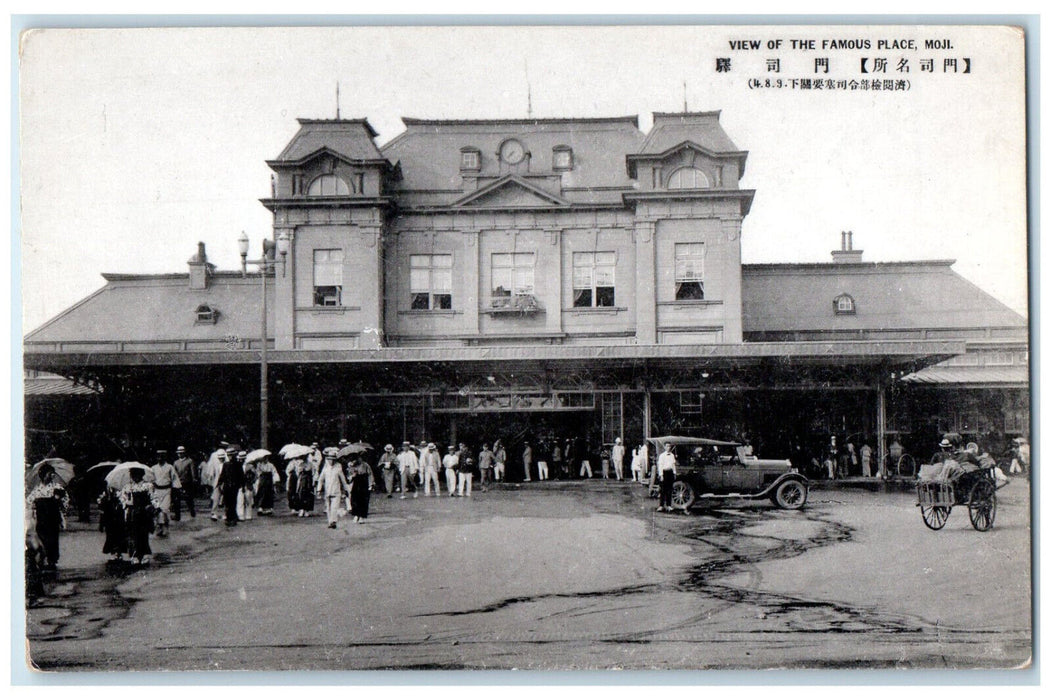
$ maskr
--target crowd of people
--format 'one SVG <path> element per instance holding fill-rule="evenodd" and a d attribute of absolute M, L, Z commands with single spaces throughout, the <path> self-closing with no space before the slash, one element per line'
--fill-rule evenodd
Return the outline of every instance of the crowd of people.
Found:
<path fill-rule="evenodd" d="M 440 449 L 434 442 L 404 443 L 396 450 L 393 444 L 385 445 L 372 466 L 366 460 L 368 445 L 347 452 L 348 441 L 323 449 L 317 442 L 286 457 L 263 450 L 247 451 L 235 444 L 222 443 L 204 459 L 194 460 L 183 445 L 176 448 L 173 462 L 165 449 L 158 449 L 153 465 L 130 466 L 120 480 L 106 479 L 97 498 L 100 531 L 104 534 L 102 551 L 113 559 L 148 563 L 151 557 L 150 536 L 167 537 L 173 522 L 197 517 L 197 498 L 210 501 L 210 518 L 229 527 L 274 513 L 277 500 L 283 491 L 291 517 L 308 518 L 318 510 L 325 514 L 327 527 L 336 528 L 340 518 L 349 515 L 356 524 L 368 519 L 371 494 L 377 492 L 402 499 L 437 496 L 468 498 L 508 479 L 509 454 L 500 439 L 473 450 L 461 441 Z M 624 480 L 627 452 L 620 438 L 591 454 L 580 441 L 547 439 L 520 444 L 521 481 L 593 477 L 592 459 L 599 459 L 602 477 Z M 42 568 L 54 568 L 58 560 L 58 539 L 70 501 L 63 484 L 44 468 L 40 484 L 27 496 L 27 532 L 31 530 Z M 643 482 L 649 470 L 646 445 L 638 446 L 630 457 L 631 479 Z"/>
<path fill-rule="evenodd" d="M 103 552 L 118 561 L 126 556 L 140 564 L 150 561 L 150 536 L 167 537 L 172 522 L 182 519 L 183 506 L 191 519 L 196 517 L 196 498 L 210 498 L 210 518 L 231 527 L 259 516 L 273 516 L 279 493 L 284 491 L 290 516 L 308 518 L 320 507 L 330 528 L 336 528 L 340 518 L 349 515 L 356 524 L 368 519 L 372 492 L 402 499 L 440 496 L 472 498 L 476 486 L 482 492 L 507 479 L 508 451 L 501 440 L 483 444 L 477 452 L 461 442 L 440 450 L 434 442 L 402 443 L 397 452 L 392 444 L 386 444 L 372 466 L 364 459 L 371 447 L 359 442 L 356 450 L 344 439 L 338 445 L 322 448 L 316 443 L 273 463 L 267 450 L 246 451 L 236 445 L 223 443 L 201 462 L 190 457 L 182 445 L 176 449 L 174 462 L 169 462 L 167 450 L 157 450 L 155 465 L 128 468 L 125 479 L 107 479 L 98 503 L 100 530 L 104 533 Z M 593 455 L 576 441 L 551 439 L 521 443 L 521 481 L 593 477 L 592 458 L 597 457 L 603 478 L 625 480 L 625 461 L 629 460 L 631 481 L 660 484 L 660 510 L 670 509 L 671 486 L 678 469 L 670 449 L 657 456 L 653 465 L 645 441 L 632 449 L 630 458 L 620 437 Z M 27 565 L 43 572 L 55 568 L 59 558 L 59 536 L 70 501 L 65 485 L 55 478 L 54 470 L 45 465 L 39 470 L 39 481 L 27 496 Z M 821 470 L 831 480 L 859 465 L 862 475 L 879 475 L 868 443 L 856 449 L 850 440 L 840 447 L 833 438 Z M 956 445 L 946 435 L 930 461 L 979 459 L 977 444 Z M 1010 473 L 1027 473 L 1030 468 L 1028 440 L 1014 439 Z"/>

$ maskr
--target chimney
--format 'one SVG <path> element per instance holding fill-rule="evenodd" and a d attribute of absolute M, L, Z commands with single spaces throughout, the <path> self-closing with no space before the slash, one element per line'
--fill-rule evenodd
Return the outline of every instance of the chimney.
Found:
<path fill-rule="evenodd" d="M 863 251 L 853 249 L 853 235 L 852 231 L 843 231 L 841 234 L 841 249 L 832 251 L 833 263 L 861 263 Z"/>
<path fill-rule="evenodd" d="M 189 288 L 192 290 L 202 290 L 207 288 L 208 284 L 208 278 L 214 266 L 208 263 L 204 243 L 199 241 L 196 254 L 188 260 L 189 274 Z"/>

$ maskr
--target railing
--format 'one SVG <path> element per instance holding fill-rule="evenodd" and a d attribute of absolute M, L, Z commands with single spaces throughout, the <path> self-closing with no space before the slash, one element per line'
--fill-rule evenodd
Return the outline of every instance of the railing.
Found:
<path fill-rule="evenodd" d="M 491 296 L 489 302 L 489 306 L 482 312 L 496 315 L 534 315 L 545 311 L 533 294 L 517 294 L 512 295 Z"/>

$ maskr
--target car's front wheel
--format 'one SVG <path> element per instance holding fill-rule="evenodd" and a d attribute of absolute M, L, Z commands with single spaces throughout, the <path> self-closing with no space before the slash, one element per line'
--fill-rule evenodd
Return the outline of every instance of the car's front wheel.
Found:
<path fill-rule="evenodd" d="M 672 499 L 671 497 L 672 506 L 677 509 L 687 510 L 692 506 L 695 501 L 696 497 L 693 487 L 689 484 L 683 481 L 675 481 L 672 486 Z"/>
<path fill-rule="evenodd" d="M 794 510 L 802 508 L 806 502 L 808 493 L 807 488 L 802 482 L 792 479 L 783 482 L 778 486 L 773 495 L 772 500 L 778 507 L 783 509 Z"/>

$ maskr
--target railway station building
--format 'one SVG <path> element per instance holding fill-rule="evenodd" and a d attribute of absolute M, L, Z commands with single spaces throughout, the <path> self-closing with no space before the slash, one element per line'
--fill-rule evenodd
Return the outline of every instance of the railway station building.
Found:
<path fill-rule="evenodd" d="M 24 337 L 26 370 L 55 373 L 97 390 L 97 405 L 116 434 L 161 444 L 210 449 L 220 438 L 257 446 L 262 440 L 260 394 L 266 396 L 268 446 L 294 441 L 464 441 L 475 446 L 501 438 L 512 454 L 524 440 L 579 438 L 592 448 L 620 437 L 632 445 L 653 434 L 682 433 L 752 442 L 758 455 L 810 460 L 836 435 L 884 451 L 894 441 L 926 457 L 940 432 L 953 430 L 991 442 L 1029 433 L 1028 321 L 953 271 L 951 260 L 866 262 L 849 232 L 840 232 L 828 263 L 741 264 L 741 230 L 756 191 L 740 187 L 748 156 L 723 131 L 718 112 L 655 113 L 650 131 L 641 132 L 636 117 L 506 120 L 403 119 L 406 130 L 380 148 L 367 119 L 301 120 L 289 144 L 271 161 L 273 191 L 260 202 L 273 213 L 268 272 L 216 269 L 201 242 L 183 270 L 168 274 L 106 273 L 104 287 Z"/>

